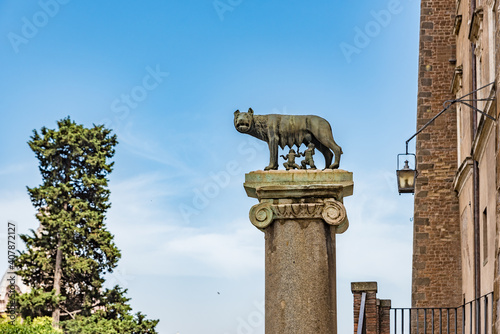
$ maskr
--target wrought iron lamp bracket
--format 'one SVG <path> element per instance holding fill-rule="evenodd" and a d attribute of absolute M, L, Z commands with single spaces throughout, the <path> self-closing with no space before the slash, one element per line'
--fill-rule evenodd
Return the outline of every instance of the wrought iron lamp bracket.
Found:
<path fill-rule="evenodd" d="M 465 95 L 457 99 L 444 101 L 443 105 L 443 109 L 430 120 L 423 126 L 413 135 L 406 141 L 406 154 L 408 154 L 408 146 L 409 142 L 419 134 L 437 118 L 450 108 L 450 107 L 456 103 L 461 103 L 467 106 L 473 110 L 480 113 L 491 120 L 496 121 L 496 118 L 486 113 L 486 112 L 475 107 L 467 102 L 489 101 L 493 101 L 496 99 L 494 98 L 470 99 L 464 99 L 467 97 L 485 88 L 495 84 L 495 81 L 488 84 Z"/>

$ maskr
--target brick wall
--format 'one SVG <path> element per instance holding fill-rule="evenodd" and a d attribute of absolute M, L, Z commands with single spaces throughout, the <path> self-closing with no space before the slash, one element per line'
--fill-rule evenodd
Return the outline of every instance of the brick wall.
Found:
<path fill-rule="evenodd" d="M 441 116 L 421 134 L 416 139 L 417 169 L 419 173 L 416 184 L 414 211 L 414 237 L 412 287 L 412 307 L 455 306 L 460 305 L 462 292 L 461 269 L 460 229 L 457 197 L 453 189 L 453 182 L 457 167 L 457 127 L 455 110 L 450 110 Z M 417 129 L 421 128 L 426 122 L 443 109 L 443 101 L 453 99 L 450 88 L 455 66 L 450 60 L 455 59 L 456 44 L 453 28 L 456 10 L 456 0 L 421 0 L 421 25 L 420 36 Z"/>
<path fill-rule="evenodd" d="M 390 316 L 391 300 L 383 300 L 377 299 L 377 282 L 353 282 L 351 285 L 351 290 L 353 294 L 354 328 L 354 334 L 358 334 L 358 325 L 362 299 L 362 294 L 366 292 L 364 314 L 364 321 L 363 321 L 365 328 L 364 334 L 390 334 Z"/>

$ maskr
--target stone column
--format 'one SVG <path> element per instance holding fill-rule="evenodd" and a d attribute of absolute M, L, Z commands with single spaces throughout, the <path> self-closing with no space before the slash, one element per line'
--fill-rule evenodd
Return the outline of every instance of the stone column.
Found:
<path fill-rule="evenodd" d="M 347 214 L 343 202 L 343 198 L 352 194 L 353 190 L 352 173 L 340 170 L 300 170 L 296 171 L 258 171 L 247 174 L 244 185 L 248 195 L 258 199 L 260 203 L 250 209 L 250 220 L 258 228 L 264 231 L 266 248 L 265 271 L 265 328 L 267 334 L 302 334 L 306 333 L 325 334 L 337 334 L 336 279 L 336 251 L 335 246 L 336 234 L 344 232 L 348 226 Z"/>

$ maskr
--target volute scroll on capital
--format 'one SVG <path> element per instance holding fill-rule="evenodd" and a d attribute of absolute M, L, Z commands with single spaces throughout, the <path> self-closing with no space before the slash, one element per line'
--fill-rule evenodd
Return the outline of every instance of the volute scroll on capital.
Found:
<path fill-rule="evenodd" d="M 252 207 L 249 216 L 253 225 L 262 230 L 266 228 L 276 220 L 285 219 L 295 220 L 306 219 L 322 219 L 325 223 L 336 227 L 335 233 L 340 234 L 347 230 L 348 222 L 346 210 L 344 206 L 341 202 L 334 199 L 326 199 L 318 202 L 310 203 L 298 203 L 276 204 L 269 202 L 262 202 Z"/>

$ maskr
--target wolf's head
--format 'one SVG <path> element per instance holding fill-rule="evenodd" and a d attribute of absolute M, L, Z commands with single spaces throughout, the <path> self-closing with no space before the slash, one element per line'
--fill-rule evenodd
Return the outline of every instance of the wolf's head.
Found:
<path fill-rule="evenodd" d="M 241 112 L 237 109 L 234 113 L 234 124 L 237 131 L 241 133 L 247 133 L 253 126 L 253 111 L 250 107 L 248 111 L 249 112 Z"/>

